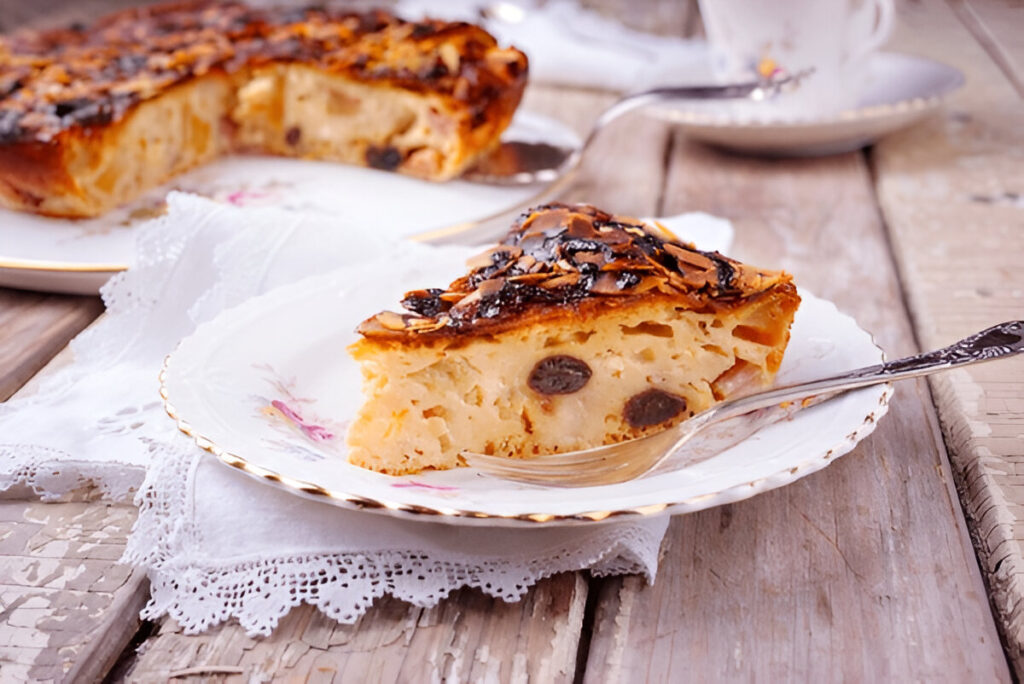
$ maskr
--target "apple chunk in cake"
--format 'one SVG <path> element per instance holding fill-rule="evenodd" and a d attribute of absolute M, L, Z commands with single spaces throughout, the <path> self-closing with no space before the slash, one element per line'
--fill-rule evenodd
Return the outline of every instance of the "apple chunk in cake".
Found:
<path fill-rule="evenodd" d="M 769 385 L 781 363 L 799 298 L 790 275 L 756 269 L 716 253 L 701 252 L 662 229 L 587 206 L 548 205 L 525 213 L 502 243 L 470 262 L 470 272 L 446 288 L 409 292 L 401 303 L 410 313 L 382 312 L 360 325 L 361 339 L 349 349 L 363 369 L 365 402 L 347 433 L 351 463 L 386 473 L 400 474 L 459 466 L 459 452 L 466 450 L 517 458 L 586 448 L 642 436 L 670 426 L 730 395 Z"/>

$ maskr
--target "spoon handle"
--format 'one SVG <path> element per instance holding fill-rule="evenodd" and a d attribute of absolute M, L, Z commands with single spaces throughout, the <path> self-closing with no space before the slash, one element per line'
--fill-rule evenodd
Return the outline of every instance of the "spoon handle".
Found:
<path fill-rule="evenodd" d="M 583 142 L 563 164 L 562 169 L 574 169 L 585 151 L 596 138 L 601 130 L 614 120 L 631 111 L 651 105 L 674 102 L 698 100 L 745 99 L 765 100 L 773 97 L 783 90 L 797 87 L 802 79 L 806 78 L 814 70 L 806 70 L 795 74 L 775 79 L 770 78 L 753 80 L 748 82 L 722 85 L 702 85 L 657 87 L 628 95 L 613 104 L 599 115 Z"/>
<path fill-rule="evenodd" d="M 719 404 L 713 420 L 723 420 L 755 410 L 789 402 L 803 400 L 801 408 L 820 403 L 840 393 L 867 386 L 903 379 L 922 376 L 956 367 L 1008 357 L 1024 352 L 1024 320 L 1006 322 L 981 331 L 945 348 L 878 364 L 817 380 L 778 388 Z"/>
<path fill-rule="evenodd" d="M 666 87 L 655 88 L 627 95 L 613 104 L 598 117 L 580 148 L 580 155 L 596 137 L 598 132 L 614 120 L 631 111 L 654 104 L 693 100 L 724 99 L 741 99 L 749 97 L 754 91 L 765 88 L 765 83 L 760 81 L 751 81 L 745 83 L 713 86 L 705 85 Z"/>

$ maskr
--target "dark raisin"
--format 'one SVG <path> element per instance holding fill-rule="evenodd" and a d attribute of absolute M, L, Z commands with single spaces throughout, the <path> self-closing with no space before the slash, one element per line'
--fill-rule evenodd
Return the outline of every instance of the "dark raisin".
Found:
<path fill-rule="evenodd" d="M 621 271 L 616 278 L 616 286 L 621 290 L 630 288 L 636 286 L 641 280 L 640 276 L 630 271 Z"/>
<path fill-rule="evenodd" d="M 13 110 L 0 109 L 0 142 L 18 139 L 23 134 L 23 130 L 20 124 L 23 113 Z"/>
<path fill-rule="evenodd" d="M 402 155 L 396 148 L 389 146 L 382 147 L 370 146 L 367 150 L 365 155 L 367 163 L 370 167 L 383 170 L 392 171 L 396 169 L 402 163 Z"/>
<path fill-rule="evenodd" d="M 411 33 L 411 37 L 415 39 L 427 37 L 437 32 L 433 25 L 416 23 Z"/>
<path fill-rule="evenodd" d="M 386 17 L 383 13 L 375 11 L 372 11 L 359 15 L 359 33 L 371 33 L 380 31 L 387 27 L 388 23 Z"/>
<path fill-rule="evenodd" d="M 603 245 L 595 240 L 580 238 L 568 238 L 563 241 L 562 246 L 563 252 L 570 254 L 578 252 L 604 252 L 608 251 L 605 245 Z"/>
<path fill-rule="evenodd" d="M 409 294 L 401 301 L 402 306 L 408 310 L 426 317 L 435 317 L 450 307 L 450 304 L 441 300 L 439 295 L 445 291 L 437 288 L 430 288 L 421 293 Z"/>
<path fill-rule="evenodd" d="M 704 253 L 704 255 L 710 257 L 714 261 L 716 268 L 716 273 L 718 284 L 718 291 L 725 292 L 733 289 L 735 277 L 735 270 L 732 265 L 720 257 L 717 253 Z"/>
<path fill-rule="evenodd" d="M 634 428 L 645 428 L 663 423 L 677 416 L 686 409 L 686 401 L 683 397 L 658 389 L 649 389 L 632 397 L 626 402 L 623 413 L 627 422 Z"/>
<path fill-rule="evenodd" d="M 301 129 L 297 126 L 292 126 L 287 131 L 285 137 L 286 143 L 291 146 L 297 145 L 301 138 Z"/>
<path fill-rule="evenodd" d="M 54 107 L 54 112 L 59 118 L 85 126 L 96 125 L 103 125 L 111 122 L 115 118 L 114 101 L 94 99 L 86 97 L 80 97 L 56 103 Z"/>
<path fill-rule="evenodd" d="M 146 55 L 122 55 L 115 60 L 114 64 L 117 70 L 123 75 L 130 75 L 135 74 L 142 70 L 147 64 L 148 59 Z"/>
<path fill-rule="evenodd" d="M 528 384 L 530 388 L 539 393 L 547 395 L 562 394 L 570 394 L 578 391 L 584 387 L 590 379 L 592 372 L 588 364 L 577 358 L 566 355 L 553 355 L 541 360 L 535 365 L 528 378 Z"/>
<path fill-rule="evenodd" d="M 431 81 L 440 79 L 449 74 L 447 66 L 439 59 L 434 64 L 434 65 L 427 70 L 423 72 L 422 76 L 423 80 Z"/>
<path fill-rule="evenodd" d="M 80 109 L 82 109 L 94 103 L 94 100 L 86 98 L 76 98 L 56 103 L 53 111 L 58 117 L 62 118 Z"/>
<path fill-rule="evenodd" d="M 20 79 L 15 79 L 7 80 L 0 80 L 0 99 L 6 98 L 21 89 L 26 83 Z"/>

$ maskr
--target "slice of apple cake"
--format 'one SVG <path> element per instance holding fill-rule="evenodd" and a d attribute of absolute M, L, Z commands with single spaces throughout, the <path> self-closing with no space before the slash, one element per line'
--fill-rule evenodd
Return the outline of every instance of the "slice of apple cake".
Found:
<path fill-rule="evenodd" d="M 466 450 L 517 458 L 581 449 L 637 437 L 670 426 L 728 396 L 770 385 L 782 360 L 799 297 L 789 274 L 761 270 L 679 241 L 667 230 L 585 205 L 554 205 L 538 207 L 524 214 L 501 243 L 469 262 L 470 272 L 444 289 L 413 290 L 401 301 L 408 313 L 381 312 L 360 324 L 361 339 L 348 350 L 363 368 L 365 401 L 348 431 L 349 461 L 384 473 L 401 474 L 459 466 L 459 452 Z"/>

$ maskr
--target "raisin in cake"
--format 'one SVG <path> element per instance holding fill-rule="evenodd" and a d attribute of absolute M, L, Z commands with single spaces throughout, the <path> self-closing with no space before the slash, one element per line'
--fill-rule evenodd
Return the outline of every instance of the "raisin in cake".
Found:
<path fill-rule="evenodd" d="M 326 8 L 252 8 L 240 3 L 198 1 L 134 9 L 111 15 L 88 27 L 0 36 L 0 206 L 55 216 L 82 217 L 99 215 L 186 170 L 231 151 L 252 151 L 360 164 L 438 181 L 455 177 L 496 146 L 519 101 L 526 81 L 527 61 L 519 50 L 499 48 L 493 37 L 475 25 L 428 20 L 410 23 L 381 11 L 361 13 Z"/>
<path fill-rule="evenodd" d="M 781 362 L 800 298 L 789 274 L 761 270 L 681 242 L 664 229 L 586 206 L 549 205 L 525 213 L 501 243 L 470 262 L 471 271 L 446 288 L 409 292 L 401 303 L 409 313 L 382 312 L 360 324 L 361 339 L 349 348 L 363 370 L 365 401 L 348 432 L 349 461 L 380 472 L 399 474 L 458 466 L 461 449 L 516 458 L 580 449 L 638 437 L 674 424 L 730 395 L 770 385 Z"/>

